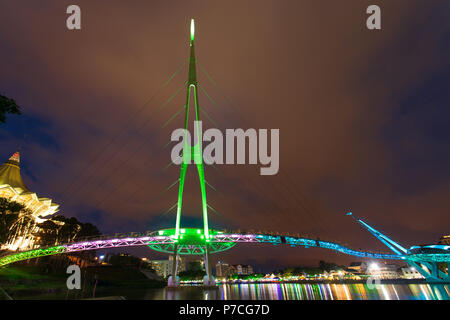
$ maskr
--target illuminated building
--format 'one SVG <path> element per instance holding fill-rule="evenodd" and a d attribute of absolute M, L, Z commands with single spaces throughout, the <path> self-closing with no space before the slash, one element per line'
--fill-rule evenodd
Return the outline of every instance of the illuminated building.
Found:
<path fill-rule="evenodd" d="M 397 272 L 398 266 L 394 264 L 378 264 L 374 262 L 369 265 L 369 266 L 367 270 L 367 274 L 368 274 L 375 278 L 382 279 L 396 279 L 399 277 L 399 273 Z"/>
<path fill-rule="evenodd" d="M 439 242 L 439 244 L 450 245 L 450 235 L 446 235 L 442 237 L 441 238 Z"/>
<path fill-rule="evenodd" d="M 424 278 L 415 268 L 407 266 L 408 267 L 405 267 L 401 268 L 401 273 L 402 271 L 403 278 L 408 279 L 424 279 Z"/>
<path fill-rule="evenodd" d="M 347 269 L 352 270 L 350 271 L 358 273 L 363 274 L 367 269 L 367 264 L 364 262 L 352 262 Z"/>
<path fill-rule="evenodd" d="M 331 270 L 327 273 L 325 270 L 323 277 L 321 274 L 319 277 L 319 278 L 323 278 L 324 275 L 326 277 L 324 278 L 335 279 L 342 279 L 347 276 L 347 278 L 351 278 L 355 276 L 353 273 L 341 269 L 339 270 Z"/>
<path fill-rule="evenodd" d="M 37 194 L 28 189 L 22 180 L 20 172 L 20 156 L 19 152 L 15 152 L 0 168 L 0 198 L 5 198 L 23 205 L 25 210 L 19 214 L 19 218 L 31 217 L 31 221 L 18 228 L 18 230 L 1 249 L 7 249 L 12 251 L 30 249 L 35 247 L 35 238 L 32 234 L 37 231 L 36 223 L 40 223 L 58 211 L 59 205 L 52 203 L 52 199 L 38 197 Z"/>
<path fill-rule="evenodd" d="M 150 264 L 155 271 L 158 275 L 164 278 L 166 278 L 171 275 L 171 272 L 173 264 L 173 256 L 169 256 L 169 260 L 153 260 L 149 261 Z M 185 271 L 186 267 L 185 266 L 184 259 L 182 259 L 179 255 L 178 257 L 178 261 L 177 265 L 179 271 Z"/>
<path fill-rule="evenodd" d="M 238 264 L 240 265 L 230 265 L 230 274 L 247 275 L 253 274 L 253 270 L 252 266 L 248 265 L 244 265 Z"/>
<path fill-rule="evenodd" d="M 224 262 L 218 261 L 218 262 L 216 265 L 216 276 L 219 277 L 228 277 L 230 274 L 230 266 L 229 264 Z"/>
<path fill-rule="evenodd" d="M 253 270 L 252 266 L 248 265 L 239 264 L 237 265 L 231 265 L 227 263 L 220 261 L 216 264 L 216 276 L 221 277 L 228 277 L 235 274 L 242 275 L 249 275 L 253 274 Z"/>

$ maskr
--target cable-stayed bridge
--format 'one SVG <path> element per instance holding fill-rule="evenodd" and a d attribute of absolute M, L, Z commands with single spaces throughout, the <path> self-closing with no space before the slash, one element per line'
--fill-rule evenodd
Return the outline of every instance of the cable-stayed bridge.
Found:
<path fill-rule="evenodd" d="M 125 247 L 147 246 L 156 251 L 173 254 L 176 245 L 178 255 L 207 255 L 206 247 L 210 253 L 217 253 L 230 249 L 238 244 L 260 244 L 285 245 L 293 247 L 314 248 L 322 248 L 357 257 L 376 259 L 395 260 L 402 260 L 416 268 L 419 272 L 431 282 L 450 282 L 449 276 L 437 268 L 437 263 L 443 263 L 450 264 L 450 245 L 436 245 L 414 246 L 407 250 L 360 219 L 356 219 L 359 223 L 366 227 L 371 233 L 393 250 L 394 254 L 368 252 L 355 250 L 334 242 L 286 235 L 270 234 L 231 233 L 224 230 L 220 231 L 210 230 L 211 240 L 206 243 L 202 229 L 188 228 L 180 228 L 181 237 L 177 240 L 174 233 L 174 229 L 166 229 L 141 233 L 122 234 L 111 237 L 104 236 L 86 239 L 78 242 L 15 253 L 0 257 L 0 267 L 16 262 L 51 255 L 101 249 Z"/>
<path fill-rule="evenodd" d="M 415 246 L 407 249 L 395 242 L 360 219 L 354 217 L 352 213 L 346 214 L 352 217 L 392 251 L 392 254 L 367 252 L 354 250 L 338 243 L 313 238 L 269 233 L 271 232 L 236 232 L 210 229 L 208 221 L 208 209 L 215 211 L 213 207 L 207 203 L 206 194 L 206 186 L 210 186 L 205 177 L 205 171 L 203 161 L 203 151 L 199 142 L 193 146 L 187 145 L 186 138 L 182 158 L 188 157 L 195 160 L 200 184 L 203 226 L 198 228 L 184 228 L 181 223 L 184 187 L 188 162 L 184 160 L 180 165 L 180 177 L 164 191 L 178 185 L 178 196 L 177 203 L 168 210 L 176 209 L 175 228 L 109 237 L 104 236 L 92 239 L 50 247 L 11 253 L 0 257 L 0 267 L 19 261 L 50 255 L 111 248 L 141 246 L 146 246 L 157 251 L 175 255 L 175 260 L 178 255 L 204 255 L 206 275 L 204 279 L 204 285 L 215 285 L 215 281 L 212 275 L 209 259 L 210 254 L 222 252 L 228 250 L 241 243 L 258 244 L 287 245 L 293 247 L 316 248 L 322 248 L 348 255 L 374 259 L 402 260 L 414 267 L 430 282 L 450 282 L 449 274 L 441 271 L 438 264 L 444 263 L 448 266 L 450 262 L 450 246 L 442 245 L 435 245 Z M 188 79 L 157 111 L 161 110 L 185 87 L 187 92 L 186 105 L 164 124 L 165 126 L 184 110 L 185 114 L 184 129 L 188 129 L 190 110 L 194 111 L 194 120 L 199 121 L 201 113 L 215 125 L 215 121 L 199 106 L 198 95 L 199 89 L 204 92 L 210 101 L 214 102 L 197 80 L 197 62 L 194 49 L 195 31 L 194 21 L 191 20 L 189 69 Z M 179 286 L 178 269 L 177 263 L 173 263 L 172 275 L 169 279 L 169 286 Z M 162 86 L 165 87 L 180 69 Z M 104 197 L 99 203 L 104 202 L 108 197 Z M 193 106 L 190 105 L 193 97 Z M 68 189 L 72 188 L 71 184 Z"/>

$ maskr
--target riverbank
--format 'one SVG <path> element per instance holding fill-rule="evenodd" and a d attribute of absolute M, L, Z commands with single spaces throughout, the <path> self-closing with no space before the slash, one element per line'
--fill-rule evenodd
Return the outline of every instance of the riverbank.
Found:
<path fill-rule="evenodd" d="M 66 284 L 68 275 L 63 267 L 55 269 L 45 265 L 38 266 L 26 265 L 13 265 L 0 269 L 0 299 L 7 299 L 11 298 L 16 300 L 29 299 L 34 300 L 110 299 L 128 299 L 170 300 L 189 299 L 199 300 L 206 299 L 255 299 L 259 300 L 270 299 L 346 299 L 350 297 L 354 299 L 388 299 L 382 295 L 387 290 L 392 290 L 391 298 L 398 294 L 401 299 L 410 299 L 410 297 L 421 299 L 432 297 L 439 299 L 446 296 L 446 290 L 434 294 L 434 289 L 442 286 L 428 286 L 426 281 L 422 279 L 388 279 L 382 280 L 378 283 L 369 283 L 365 280 L 337 280 L 255 281 L 237 280 L 219 283 L 213 288 L 205 288 L 200 284 L 191 283 L 175 289 L 166 289 L 167 282 L 151 279 L 137 268 L 130 267 L 102 266 L 89 267 L 81 269 L 81 290 L 68 290 Z M 374 284 L 380 284 L 384 289 L 379 291 Z"/>
<path fill-rule="evenodd" d="M 125 288 L 133 288 L 136 293 L 132 293 L 125 298 L 130 299 L 141 296 L 139 291 L 143 291 L 153 288 L 164 288 L 166 284 L 164 281 L 159 281 L 150 279 L 141 272 L 138 268 L 128 267 L 100 266 L 92 267 L 88 267 L 81 270 L 81 290 L 68 290 L 66 283 L 68 276 L 64 269 L 53 269 L 46 266 L 13 265 L 6 267 L 0 269 L 0 287 L 4 290 L 0 290 L 0 299 L 7 299 L 10 297 L 13 299 L 65 299 L 88 299 L 106 296 L 121 296 Z"/>

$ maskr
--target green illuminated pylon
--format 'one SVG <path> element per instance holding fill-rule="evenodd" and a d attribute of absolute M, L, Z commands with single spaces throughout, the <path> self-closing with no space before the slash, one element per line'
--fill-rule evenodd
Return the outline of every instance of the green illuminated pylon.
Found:
<path fill-rule="evenodd" d="M 179 240 L 180 230 L 180 224 L 182 205 L 183 190 L 188 163 L 187 159 L 193 159 L 197 167 L 200 183 L 202 202 L 202 210 L 204 229 L 204 235 L 207 243 L 210 240 L 208 222 L 207 204 L 206 197 L 205 178 L 203 162 L 202 146 L 201 141 L 197 141 L 194 146 L 190 146 L 188 140 L 184 138 L 183 160 L 181 164 L 179 186 L 178 202 L 177 211 L 175 233 L 175 240 Z M 191 20 L 190 37 L 190 49 L 189 72 L 187 87 L 187 95 L 185 109 L 185 120 L 184 129 L 188 131 L 188 125 L 191 93 L 194 93 L 195 109 L 195 121 L 200 121 L 197 86 L 198 85 L 196 73 L 196 62 L 194 46 L 194 35 L 195 31 L 194 20 Z M 201 127 L 197 126 L 197 137 L 201 137 Z"/>

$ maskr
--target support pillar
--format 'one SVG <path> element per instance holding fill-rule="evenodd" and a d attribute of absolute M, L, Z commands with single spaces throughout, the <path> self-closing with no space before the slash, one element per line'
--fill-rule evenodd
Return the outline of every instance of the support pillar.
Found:
<path fill-rule="evenodd" d="M 431 265 L 432 270 L 431 271 L 431 275 L 436 278 L 440 279 L 438 265 L 436 262 L 432 262 Z"/>
<path fill-rule="evenodd" d="M 206 274 L 203 281 L 205 286 L 215 286 L 215 280 L 212 274 L 209 258 L 209 245 L 206 245 L 205 248 L 204 258 L 204 262 Z"/>
<path fill-rule="evenodd" d="M 168 286 L 172 287 L 179 286 L 180 280 L 179 282 L 179 277 L 177 276 L 178 268 L 178 246 L 176 243 L 174 246 L 173 260 L 172 263 L 172 271 L 171 275 L 168 280 Z"/>

